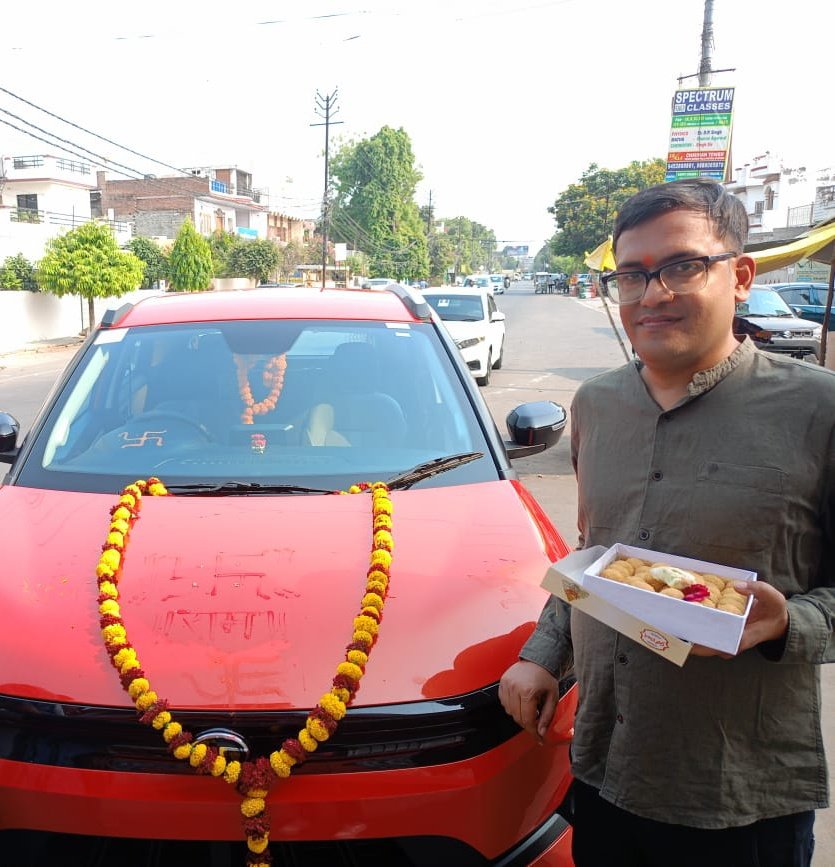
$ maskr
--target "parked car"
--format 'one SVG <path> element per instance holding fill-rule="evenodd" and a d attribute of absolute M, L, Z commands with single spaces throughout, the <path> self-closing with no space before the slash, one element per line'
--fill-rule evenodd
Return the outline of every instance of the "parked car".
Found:
<path fill-rule="evenodd" d="M 828 284 L 824 282 L 795 282 L 787 283 L 769 284 L 769 287 L 778 292 L 798 316 L 807 320 L 823 323 L 828 291 Z M 835 303 L 830 308 L 829 331 L 835 331 Z"/>
<path fill-rule="evenodd" d="M 498 310 L 493 296 L 483 287 L 465 287 L 451 292 L 433 291 L 424 293 L 424 297 L 446 326 L 479 385 L 488 385 L 492 370 L 502 368 L 505 337 L 505 314 Z"/>
<path fill-rule="evenodd" d="M 822 327 L 816 323 L 797 317 L 779 293 L 769 286 L 754 284 L 746 301 L 736 304 L 736 333 L 750 335 L 758 347 L 767 351 L 804 359 L 816 360 L 820 357 Z M 739 320 L 746 322 L 751 327 L 739 328 Z"/>
<path fill-rule="evenodd" d="M 493 286 L 494 294 L 503 294 L 506 287 L 506 277 L 502 274 L 490 274 L 489 278 Z M 509 281 L 507 281 L 508 285 Z"/>
<path fill-rule="evenodd" d="M 498 680 L 528 639 L 546 596 L 539 584 L 549 564 L 567 553 L 566 544 L 513 470 L 511 459 L 543 450 L 559 440 L 567 414 L 549 400 L 523 404 L 507 415 L 508 438 L 503 440 L 448 331 L 418 293 L 396 286 L 376 292 L 342 289 L 256 289 L 150 297 L 107 313 L 67 367 L 22 443 L 12 414 L 0 413 L 3 580 L 0 584 L 0 862 L 17 867 L 47 865 L 244 864 L 242 811 L 252 840 L 264 841 L 263 787 L 282 864 L 570 865 L 569 827 L 561 810 L 570 785 L 569 746 L 577 697 L 571 678 L 563 681 L 556 717 L 543 746 L 519 729 L 497 701 Z M 244 802 L 228 783 L 248 756 L 238 783 L 251 793 Z M 376 494 L 357 485 L 381 481 Z"/>
<path fill-rule="evenodd" d="M 384 288 L 389 285 L 397 282 L 394 278 L 379 277 L 375 278 L 365 278 L 362 283 L 362 288 L 367 289 L 377 289 Z"/>
<path fill-rule="evenodd" d="M 463 282 L 463 288 L 473 288 L 482 289 L 488 292 L 488 294 L 494 294 L 495 286 L 489 275 L 483 274 L 473 274 L 465 278 Z"/>

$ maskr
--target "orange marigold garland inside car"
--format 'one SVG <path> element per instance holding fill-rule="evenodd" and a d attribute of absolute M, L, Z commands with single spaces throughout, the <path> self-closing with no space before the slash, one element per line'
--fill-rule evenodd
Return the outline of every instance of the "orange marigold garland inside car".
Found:
<path fill-rule="evenodd" d="M 237 789 L 242 798 L 241 810 L 248 851 L 247 860 L 248 867 L 268 867 L 272 862 L 269 850 L 269 820 L 266 809 L 266 797 L 275 779 L 289 777 L 293 767 L 301 763 L 333 734 L 355 694 L 377 636 L 389 583 L 393 544 L 392 531 L 392 503 L 388 488 L 384 482 L 358 484 L 342 494 L 370 491 L 372 500 L 372 548 L 364 593 L 358 615 L 354 616 L 351 642 L 347 645 L 344 660 L 338 664 L 331 689 L 321 697 L 296 737 L 285 739 L 279 748 L 266 757 L 247 762 L 227 761 L 216 748 L 192 743 L 193 735 L 174 719 L 167 700 L 158 696 L 140 665 L 137 651 L 130 642 L 120 609 L 118 587 L 130 531 L 138 518 L 143 495 L 168 496 L 168 491 L 159 479 L 151 477 L 125 486 L 111 512 L 111 522 L 96 570 L 101 633 L 109 656 L 138 712 L 140 722 L 160 731 L 173 757 L 190 763 L 196 772 L 222 778 Z"/>
<path fill-rule="evenodd" d="M 254 398 L 249 380 L 249 369 L 245 361 L 239 356 L 235 355 L 239 393 L 244 406 L 241 416 L 241 423 L 246 424 L 253 424 L 255 415 L 264 414 L 273 410 L 276 406 L 283 387 L 286 368 L 286 355 L 282 355 L 271 357 L 263 372 L 263 382 L 270 390 L 268 394 L 263 400 L 256 402 Z"/>

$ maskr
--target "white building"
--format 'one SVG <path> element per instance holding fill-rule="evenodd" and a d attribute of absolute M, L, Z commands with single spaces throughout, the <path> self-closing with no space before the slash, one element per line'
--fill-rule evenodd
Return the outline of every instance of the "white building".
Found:
<path fill-rule="evenodd" d="M 0 263 L 8 256 L 22 254 L 31 261 L 40 260 L 48 240 L 92 219 L 90 194 L 96 187 L 95 173 L 90 163 L 50 155 L 6 156 L 0 158 Z M 131 237 L 129 224 L 110 221 L 118 243 L 123 246 Z"/>

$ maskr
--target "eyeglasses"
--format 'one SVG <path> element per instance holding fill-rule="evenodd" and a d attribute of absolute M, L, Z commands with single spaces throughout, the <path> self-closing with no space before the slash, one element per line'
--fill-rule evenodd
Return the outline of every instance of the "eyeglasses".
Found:
<path fill-rule="evenodd" d="M 602 277 L 602 282 L 611 300 L 620 305 L 627 305 L 637 303 L 642 299 L 651 280 L 656 278 L 666 290 L 674 295 L 694 293 L 706 287 L 708 270 L 713 263 L 730 259 L 742 255 L 737 252 L 726 252 L 718 255 L 694 257 L 667 264 L 654 271 L 638 270 L 616 271 Z"/>

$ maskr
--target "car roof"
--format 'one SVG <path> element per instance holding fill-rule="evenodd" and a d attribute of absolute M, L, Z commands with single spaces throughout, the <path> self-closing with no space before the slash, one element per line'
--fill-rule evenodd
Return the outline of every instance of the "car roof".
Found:
<path fill-rule="evenodd" d="M 276 293 L 267 289 L 253 289 L 183 293 L 168 293 L 143 299 L 134 305 L 126 305 L 113 315 L 110 324 L 120 327 L 131 327 L 161 324 L 239 320 L 282 319 L 363 320 L 414 322 L 421 321 L 393 291 L 372 292 L 350 289 L 326 289 L 299 287 Z"/>

